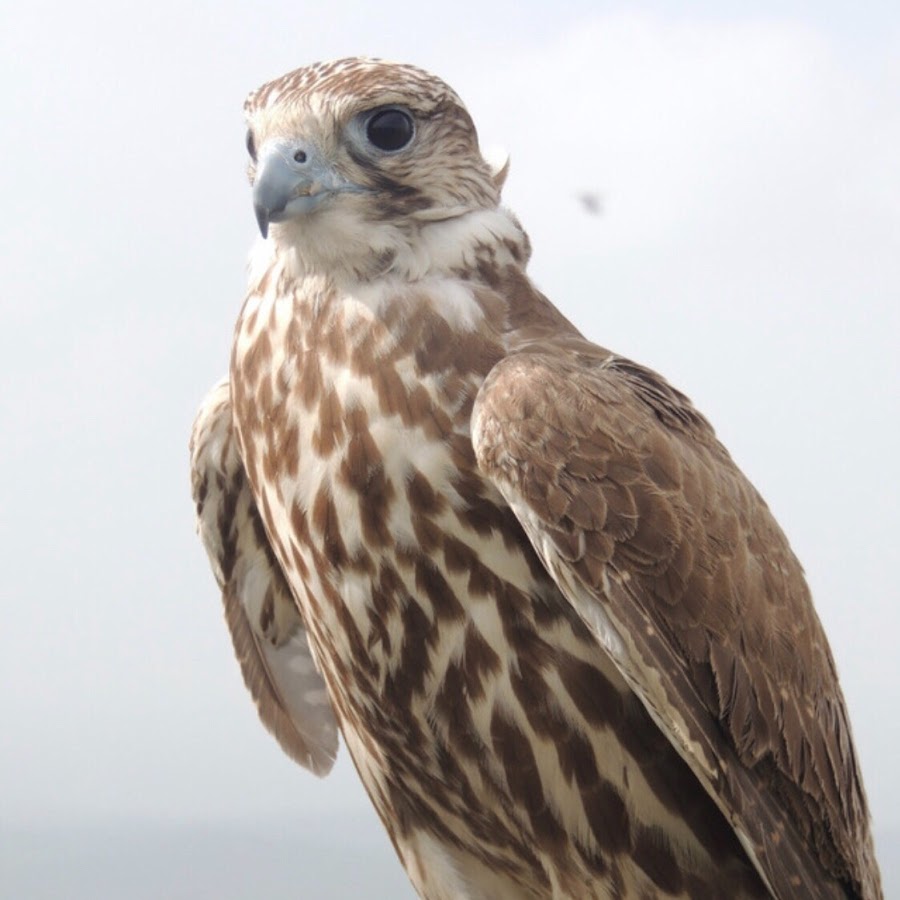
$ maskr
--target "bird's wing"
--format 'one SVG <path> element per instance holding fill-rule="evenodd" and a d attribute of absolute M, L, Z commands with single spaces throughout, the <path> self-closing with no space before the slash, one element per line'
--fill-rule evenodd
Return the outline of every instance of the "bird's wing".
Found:
<path fill-rule="evenodd" d="M 193 498 L 197 508 L 198 530 L 222 593 L 225 616 L 246 685 L 255 701 L 262 722 L 292 759 L 319 775 L 326 775 L 333 766 L 338 747 L 337 724 L 324 682 L 316 666 L 302 618 L 270 546 L 247 481 L 233 428 L 229 384 L 225 379 L 209 393 L 195 420 L 190 443 Z"/>
<path fill-rule="evenodd" d="M 782 898 L 880 897 L 865 800 L 834 664 L 800 567 L 767 507 L 687 399 L 653 373 L 585 342 L 578 352 L 554 352 L 552 345 L 511 355 L 494 368 L 480 391 L 473 413 L 473 440 L 480 467 L 506 497 L 552 577 L 601 642 L 660 727 L 725 814 L 774 896 Z"/>

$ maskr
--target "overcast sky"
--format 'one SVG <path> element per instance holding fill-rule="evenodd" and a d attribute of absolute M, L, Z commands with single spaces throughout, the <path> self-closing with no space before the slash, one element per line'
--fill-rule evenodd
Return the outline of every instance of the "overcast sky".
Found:
<path fill-rule="evenodd" d="M 656 368 L 692 397 L 779 517 L 806 569 L 842 675 L 886 871 L 900 854 L 898 579 L 900 416 L 900 15 L 894 3 L 754 3 L 661 3 L 596 2 L 545 3 L 287 2 L 152 3 L 5 4 L 0 12 L 0 109 L 5 137 L 0 175 L 0 464 L 3 627 L 0 631 L 0 825 L 5 832 L 79 823 L 130 822 L 161 829 L 302 821 L 295 851 L 305 870 L 321 860 L 301 837 L 310 820 L 329 814 L 337 847 L 352 833 L 392 865 L 346 755 L 331 778 L 320 782 L 288 762 L 258 723 L 233 660 L 216 590 L 193 530 L 186 439 L 202 394 L 225 371 L 254 224 L 245 172 L 242 98 L 262 81 L 317 59 L 365 53 L 417 63 L 451 82 L 473 111 L 484 145 L 502 145 L 513 160 L 504 200 L 518 213 L 536 245 L 531 273 L 545 292 L 595 341 Z M 602 197 L 603 215 L 588 216 L 577 198 L 585 190 Z"/>

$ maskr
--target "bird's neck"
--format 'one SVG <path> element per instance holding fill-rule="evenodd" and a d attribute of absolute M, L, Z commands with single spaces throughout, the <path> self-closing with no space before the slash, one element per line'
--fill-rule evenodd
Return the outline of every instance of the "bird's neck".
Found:
<path fill-rule="evenodd" d="M 251 256 L 250 273 L 251 290 L 276 264 L 292 282 L 310 278 L 327 278 L 339 292 L 346 293 L 385 278 L 411 283 L 435 277 L 449 277 L 492 282 L 510 265 L 524 271 L 530 255 L 530 246 L 527 236 L 514 216 L 504 208 L 447 211 L 446 216 L 419 220 L 373 223 L 341 221 L 339 233 L 330 222 L 293 222 L 273 227 L 268 240 L 258 242 Z"/>
<path fill-rule="evenodd" d="M 481 280 L 490 283 L 498 278 L 501 272 L 511 266 L 524 271 L 530 256 L 530 244 L 527 236 L 515 217 L 505 209 L 495 208 L 487 210 L 476 210 L 423 224 L 411 231 L 408 240 L 400 247 L 389 269 L 393 274 L 412 281 L 431 276 L 463 277 L 471 281 Z"/>
<path fill-rule="evenodd" d="M 279 322 L 295 336 L 310 332 L 303 340 L 313 347 L 321 337 L 322 322 L 341 321 L 344 328 L 350 322 L 375 323 L 393 330 L 424 312 L 456 340 L 476 331 L 487 335 L 508 353 L 545 345 L 549 340 L 557 344 L 584 343 L 582 335 L 534 286 L 525 272 L 531 248 L 526 234 L 512 214 L 500 208 L 476 211 L 429 223 L 404 242 L 398 242 L 388 260 L 375 240 L 369 254 L 370 273 L 360 264 L 349 265 L 353 253 L 325 274 L 309 262 L 309 239 L 287 246 L 282 238 L 258 242 L 250 261 L 249 293 L 239 325 L 236 350 L 241 351 L 247 327 Z"/>

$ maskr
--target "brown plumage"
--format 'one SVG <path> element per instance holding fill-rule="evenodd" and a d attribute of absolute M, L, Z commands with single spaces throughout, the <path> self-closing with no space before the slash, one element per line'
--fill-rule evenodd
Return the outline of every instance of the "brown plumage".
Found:
<path fill-rule="evenodd" d="M 269 545 L 235 443 L 228 381 L 222 381 L 212 390 L 195 422 L 191 440 L 192 492 L 197 508 L 198 528 L 222 594 L 225 616 L 244 680 L 258 708 L 260 718 L 292 759 L 320 775 L 329 772 L 337 752 L 337 727 L 323 681 L 314 664 L 303 621 Z"/>
<path fill-rule="evenodd" d="M 424 898 L 880 898 L 864 793 L 834 664 L 797 560 L 768 509 L 689 401 L 653 372 L 588 342 L 527 280 L 528 241 L 514 217 L 498 206 L 504 175 L 483 161 L 472 121 L 452 90 L 420 69 L 366 60 L 345 60 L 301 69 L 262 87 L 247 100 L 254 205 L 264 235 L 252 258 L 249 293 L 235 332 L 230 381 L 219 386 L 199 414 L 192 443 L 195 500 L 244 675 L 266 723 L 293 758 L 321 773 L 334 757 L 334 720 L 415 887 Z M 300 669 L 273 663 L 272 648 L 287 648 Z"/>

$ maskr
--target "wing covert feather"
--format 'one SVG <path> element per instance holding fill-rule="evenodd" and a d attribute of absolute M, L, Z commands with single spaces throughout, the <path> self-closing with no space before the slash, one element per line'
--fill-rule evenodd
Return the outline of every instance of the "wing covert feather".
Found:
<path fill-rule="evenodd" d="M 244 681 L 257 707 L 262 722 L 292 759 L 320 776 L 331 771 L 338 748 L 337 726 L 324 681 L 317 670 L 304 624 L 288 586 L 272 552 L 248 484 L 233 431 L 229 383 L 223 379 L 210 394 L 196 417 L 191 439 L 192 492 L 197 509 L 198 530 L 222 593 L 225 616 Z"/>
<path fill-rule="evenodd" d="M 865 800 L 835 667 L 800 566 L 768 508 L 687 399 L 652 372 L 586 342 L 573 354 L 570 334 L 564 352 L 548 342 L 499 362 L 483 385 L 473 412 L 473 440 L 479 465 L 507 498 L 552 577 L 602 642 L 645 706 L 725 813 L 775 897 L 881 897 Z"/>

